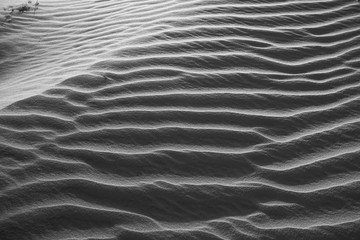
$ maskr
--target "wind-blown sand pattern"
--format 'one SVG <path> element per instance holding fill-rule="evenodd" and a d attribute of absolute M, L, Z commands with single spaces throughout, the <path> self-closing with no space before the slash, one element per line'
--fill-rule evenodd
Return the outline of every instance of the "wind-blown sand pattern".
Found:
<path fill-rule="evenodd" d="M 215 240 L 262 239 L 360 239 L 360 3 L 352 0 L 186 0 L 80 0 L 76 1 L 42 0 L 36 14 L 25 13 L 0 26 L 0 240 L 43 239 L 126 239 L 194 239 Z M 5 5 L 14 1 L 3 1 Z"/>

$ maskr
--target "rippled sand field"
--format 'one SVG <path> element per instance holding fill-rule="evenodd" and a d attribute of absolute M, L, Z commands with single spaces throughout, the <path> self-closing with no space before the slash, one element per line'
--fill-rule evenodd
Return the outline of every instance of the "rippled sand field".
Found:
<path fill-rule="evenodd" d="M 352 0 L 75 0 L 40 0 L 40 7 L 35 14 L 29 12 L 14 17 L 12 22 L 0 24 L 0 240 L 88 240 L 168 240 L 269 240 L 360 240 L 360 2 Z M 23 1 L 0 0 L 1 7 Z"/>

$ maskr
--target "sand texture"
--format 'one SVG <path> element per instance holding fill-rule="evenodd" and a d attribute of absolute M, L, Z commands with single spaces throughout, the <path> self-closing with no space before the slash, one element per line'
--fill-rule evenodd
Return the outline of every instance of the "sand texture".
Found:
<path fill-rule="evenodd" d="M 360 240 L 360 3 L 353 0 L 51 0 L 41 0 L 38 11 L 14 15 L 11 22 L 3 22 L 5 12 L 0 13 L 0 162 L 0 240 L 294 240 Z M 18 3 L 23 1 L 0 0 L 0 7 Z"/>

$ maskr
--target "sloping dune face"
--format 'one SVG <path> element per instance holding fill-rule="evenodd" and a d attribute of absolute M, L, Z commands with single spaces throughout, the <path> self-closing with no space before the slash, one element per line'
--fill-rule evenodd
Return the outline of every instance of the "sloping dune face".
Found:
<path fill-rule="evenodd" d="M 360 230 L 360 3 L 352 0 L 186 0 L 98 0 L 60 1 L 41 0 L 37 13 L 25 13 L 0 26 L 0 234 L 0 240 L 43 239 L 157 239 L 221 240 L 256 239 L 358 239 Z"/>

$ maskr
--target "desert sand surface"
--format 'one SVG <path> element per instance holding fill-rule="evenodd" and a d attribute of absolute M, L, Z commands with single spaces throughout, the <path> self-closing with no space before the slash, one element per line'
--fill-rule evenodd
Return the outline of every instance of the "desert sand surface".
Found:
<path fill-rule="evenodd" d="M 0 240 L 224 240 L 359 240 L 360 234 L 360 2 L 351 0 L 41 0 L 36 12 L 13 13 L 11 21 L 5 21 L 8 11 L 1 8 L 0 43 Z M 0 7 L 22 4 L 20 0 L 0 0 Z"/>

